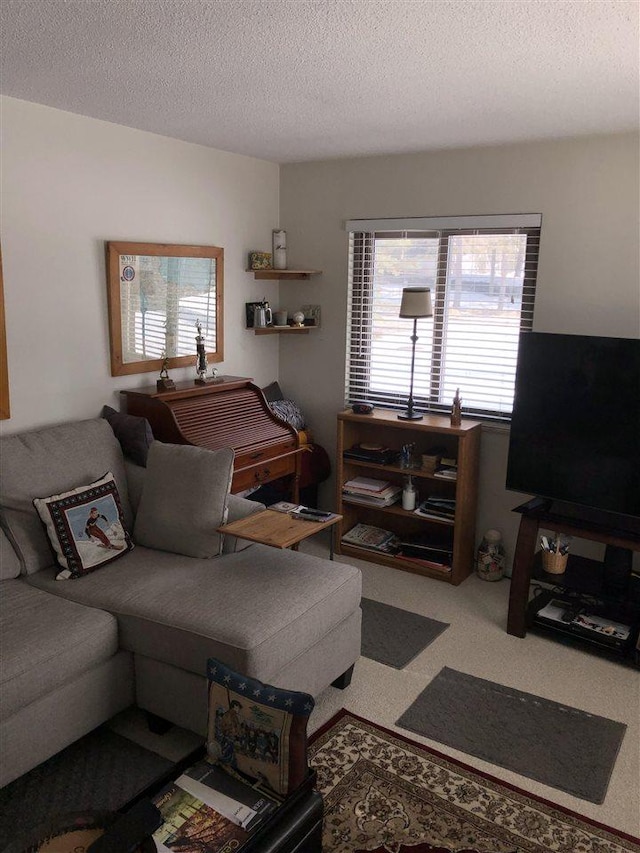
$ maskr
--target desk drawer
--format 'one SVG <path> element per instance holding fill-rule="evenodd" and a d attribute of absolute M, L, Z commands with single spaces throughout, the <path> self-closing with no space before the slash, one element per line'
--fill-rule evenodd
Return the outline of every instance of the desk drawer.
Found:
<path fill-rule="evenodd" d="M 296 469 L 296 453 L 270 460 L 248 467 L 240 469 L 235 471 L 232 484 L 232 492 L 237 492 L 267 483 L 284 476 L 294 474 Z"/>

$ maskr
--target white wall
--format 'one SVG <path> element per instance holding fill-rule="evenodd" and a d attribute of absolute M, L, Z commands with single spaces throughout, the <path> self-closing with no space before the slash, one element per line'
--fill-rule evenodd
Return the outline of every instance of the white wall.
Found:
<path fill-rule="evenodd" d="M 518 213 L 542 213 L 543 219 L 534 327 L 541 331 L 631 337 L 640 336 L 639 231 L 639 143 L 637 133 L 611 136 L 395 156 L 357 158 L 281 166 L 281 227 L 287 230 L 290 263 L 323 269 L 323 275 L 308 282 L 281 284 L 281 294 L 291 309 L 304 302 L 321 304 L 322 328 L 307 337 L 281 341 L 280 382 L 286 392 L 300 401 L 319 440 L 328 448 L 335 449 L 336 413 L 344 404 L 348 237 L 342 226 L 347 218 L 363 218 Z M 508 434 L 485 431 L 482 442 L 481 479 L 477 534 L 490 527 L 502 528 L 511 558 L 519 519 L 510 511 L 522 498 L 504 490 Z M 323 496 L 328 503 L 333 497 L 328 487 Z"/>
<path fill-rule="evenodd" d="M 104 403 L 119 408 L 119 389 L 155 385 L 156 373 L 110 377 L 104 246 L 108 240 L 163 242 L 222 246 L 225 253 L 225 356 L 220 373 L 253 377 L 260 386 L 278 376 L 278 338 L 256 336 L 244 329 L 244 302 L 263 298 L 266 288 L 245 272 L 249 250 L 270 250 L 272 229 L 278 227 L 279 168 L 276 164 L 214 150 L 9 98 L 2 98 L 2 243 L 10 389 L 11 419 L 1 423 L 4 433 L 72 419 L 98 416 Z M 170 372 L 174 379 L 188 379 L 194 372 L 187 368 Z M 277 284 L 268 284 L 267 298 L 277 295 Z"/>

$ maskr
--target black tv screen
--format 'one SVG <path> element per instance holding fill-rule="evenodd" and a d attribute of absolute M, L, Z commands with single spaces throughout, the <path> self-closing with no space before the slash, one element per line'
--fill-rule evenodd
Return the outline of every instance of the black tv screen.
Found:
<path fill-rule="evenodd" d="M 511 424 L 506 485 L 507 489 L 620 516 L 640 517 L 640 340 L 531 332 L 520 335 L 514 405 Z"/>

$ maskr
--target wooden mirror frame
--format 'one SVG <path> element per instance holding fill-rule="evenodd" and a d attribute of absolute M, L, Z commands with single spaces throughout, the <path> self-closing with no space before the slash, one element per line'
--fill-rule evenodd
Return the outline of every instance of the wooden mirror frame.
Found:
<path fill-rule="evenodd" d="M 0 419 L 5 420 L 10 418 L 9 388 L 8 373 L 8 363 L 6 333 L 4 301 L 3 284 L 2 261 L 1 248 L 0 250 Z"/>
<path fill-rule="evenodd" d="M 120 257 L 124 255 L 143 256 L 155 256 L 165 258 L 183 258 L 214 259 L 216 263 L 215 306 L 215 331 L 216 345 L 215 350 L 206 350 L 207 361 L 212 363 L 223 362 L 223 295 L 224 273 L 224 251 L 221 247 L 165 244 L 116 242 L 106 243 L 109 330 L 112 376 L 126 375 L 187 366 L 196 364 L 196 330 L 194 324 L 194 338 L 193 353 L 180 356 L 150 358 L 137 361 L 125 361 L 122 344 L 123 340 L 120 267 Z"/>

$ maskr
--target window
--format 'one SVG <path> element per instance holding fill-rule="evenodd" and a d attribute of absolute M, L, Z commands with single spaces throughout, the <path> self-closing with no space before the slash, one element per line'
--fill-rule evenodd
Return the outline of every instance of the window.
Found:
<path fill-rule="evenodd" d="M 418 320 L 413 399 L 418 410 L 449 411 L 456 389 L 460 389 L 465 414 L 507 420 L 512 411 L 519 333 L 532 327 L 540 227 L 540 215 L 407 220 L 360 220 L 346 223 L 350 234 L 349 294 L 347 340 L 346 394 L 348 403 L 363 399 L 392 408 L 405 408 L 409 392 L 413 321 L 398 317 L 403 287 L 430 286 L 435 317 Z"/>

